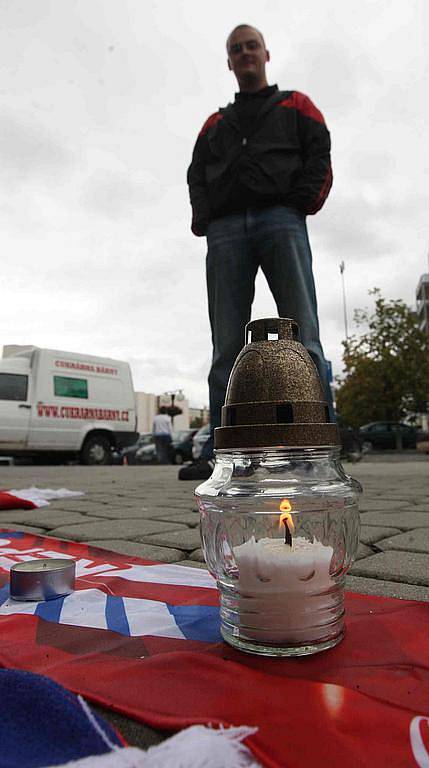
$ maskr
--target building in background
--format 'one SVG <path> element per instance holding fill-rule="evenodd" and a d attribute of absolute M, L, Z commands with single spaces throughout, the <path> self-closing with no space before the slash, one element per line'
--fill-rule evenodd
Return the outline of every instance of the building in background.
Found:
<path fill-rule="evenodd" d="M 153 420 L 158 411 L 159 407 L 163 405 L 168 407 L 173 404 L 181 409 L 182 413 L 174 416 L 173 423 L 173 428 L 175 431 L 188 429 L 190 422 L 189 403 L 179 389 L 177 392 L 165 393 L 158 395 L 150 393 L 136 392 L 137 427 L 137 431 L 141 433 L 151 432 Z"/>
<path fill-rule="evenodd" d="M 421 330 L 429 332 L 429 273 L 421 275 L 416 292 L 416 305 L 419 324 Z"/>
<path fill-rule="evenodd" d="M 156 395 L 149 393 L 137 392 L 135 393 L 136 399 L 137 425 L 137 431 L 140 433 L 152 432 L 152 427 L 153 419 L 158 410 L 157 404 L 158 400 Z"/>
<path fill-rule="evenodd" d="M 207 406 L 202 407 L 204 408 L 189 408 L 190 426 L 197 427 L 203 426 L 209 422 L 210 418 L 210 412 Z"/>

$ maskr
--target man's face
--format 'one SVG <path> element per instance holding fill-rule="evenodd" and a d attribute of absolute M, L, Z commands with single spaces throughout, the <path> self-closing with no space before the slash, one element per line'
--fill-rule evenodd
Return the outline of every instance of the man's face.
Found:
<path fill-rule="evenodd" d="M 234 31 L 228 40 L 227 48 L 228 52 L 228 68 L 233 71 L 239 83 L 248 80 L 250 81 L 265 78 L 265 65 L 269 58 L 269 53 L 266 49 L 263 41 L 258 31 L 249 26 L 241 29 Z"/>

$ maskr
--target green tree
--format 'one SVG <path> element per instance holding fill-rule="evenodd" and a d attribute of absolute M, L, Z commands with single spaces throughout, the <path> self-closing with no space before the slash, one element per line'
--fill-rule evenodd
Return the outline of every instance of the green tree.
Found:
<path fill-rule="evenodd" d="M 340 380 L 336 399 L 338 412 L 342 420 L 355 427 L 371 421 L 399 421 L 406 416 L 411 417 L 417 413 L 426 411 L 429 398 L 429 334 L 420 330 L 416 313 L 401 300 L 385 300 L 378 289 L 369 292 L 376 297 L 374 311 L 358 310 L 354 313 L 357 326 L 366 330 L 360 335 L 353 335 L 343 342 L 344 350 L 343 358 L 345 369 L 344 377 Z"/>

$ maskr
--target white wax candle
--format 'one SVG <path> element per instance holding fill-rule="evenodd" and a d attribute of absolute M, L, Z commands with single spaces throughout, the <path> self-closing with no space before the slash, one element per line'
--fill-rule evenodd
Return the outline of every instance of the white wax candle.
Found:
<path fill-rule="evenodd" d="M 238 581 L 240 624 L 247 636 L 256 640 L 274 643 L 312 642 L 323 637 L 339 598 L 331 588 L 336 586 L 329 572 L 333 549 L 317 540 L 310 541 L 300 536 L 292 539 L 292 546 L 287 545 L 282 538 L 263 538 L 257 541 L 253 538 L 233 549 L 239 572 Z"/>

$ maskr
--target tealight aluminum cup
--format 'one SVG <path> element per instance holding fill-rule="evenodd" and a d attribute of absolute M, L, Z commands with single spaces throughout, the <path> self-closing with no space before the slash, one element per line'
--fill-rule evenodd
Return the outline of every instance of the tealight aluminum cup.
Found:
<path fill-rule="evenodd" d="M 71 559 L 59 558 L 47 558 L 15 563 L 10 570 L 10 595 L 12 599 L 19 601 L 41 601 L 50 600 L 68 595 L 74 591 L 75 583 L 75 561 Z"/>

